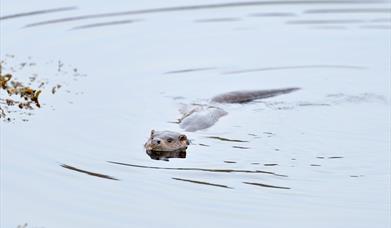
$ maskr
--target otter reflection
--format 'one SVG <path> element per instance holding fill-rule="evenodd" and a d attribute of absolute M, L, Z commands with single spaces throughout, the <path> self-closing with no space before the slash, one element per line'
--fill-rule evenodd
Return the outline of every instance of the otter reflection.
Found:
<path fill-rule="evenodd" d="M 170 158 L 186 158 L 186 151 L 156 151 L 146 150 L 146 152 L 150 157 L 152 159 L 156 160 L 160 160 L 169 161 Z"/>

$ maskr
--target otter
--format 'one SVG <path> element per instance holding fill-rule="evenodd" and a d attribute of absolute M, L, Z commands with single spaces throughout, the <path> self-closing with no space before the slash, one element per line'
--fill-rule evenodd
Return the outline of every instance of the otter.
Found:
<path fill-rule="evenodd" d="M 151 130 L 150 136 L 148 140 L 144 145 L 144 146 L 147 151 L 148 154 L 153 154 L 148 152 L 175 152 L 186 151 L 187 148 L 190 143 L 186 135 L 171 131 L 159 131 Z"/>
<path fill-rule="evenodd" d="M 178 121 L 180 127 L 186 131 L 196 131 L 208 128 L 212 126 L 222 117 L 228 114 L 225 110 L 218 106 L 221 104 L 227 103 L 234 104 L 241 104 L 250 102 L 257 99 L 261 99 L 273 97 L 279 95 L 290 93 L 299 89 L 300 88 L 286 88 L 282 89 L 263 90 L 241 91 L 237 91 L 226 93 L 213 97 L 208 104 L 193 104 L 189 106 L 184 106 L 180 111 L 183 116 Z M 149 156 L 153 159 L 166 160 L 173 157 L 178 157 L 182 158 L 186 157 L 186 153 L 177 153 L 180 152 L 185 152 L 190 142 L 185 134 L 183 134 L 171 131 L 158 131 L 152 130 L 149 138 L 144 146 Z"/>

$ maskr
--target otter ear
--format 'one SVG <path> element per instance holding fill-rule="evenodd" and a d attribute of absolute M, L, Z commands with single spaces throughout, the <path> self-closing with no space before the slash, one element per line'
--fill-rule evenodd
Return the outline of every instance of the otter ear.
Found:
<path fill-rule="evenodd" d="M 189 142 L 186 135 L 181 135 L 178 137 L 179 141 L 186 141 L 186 142 L 189 146 Z"/>
<path fill-rule="evenodd" d="M 154 135 L 155 131 L 156 130 L 151 130 L 150 137 L 152 137 Z"/>
<path fill-rule="evenodd" d="M 179 138 L 178 139 L 181 141 L 186 140 L 187 139 L 186 135 L 181 135 L 177 137 Z"/>

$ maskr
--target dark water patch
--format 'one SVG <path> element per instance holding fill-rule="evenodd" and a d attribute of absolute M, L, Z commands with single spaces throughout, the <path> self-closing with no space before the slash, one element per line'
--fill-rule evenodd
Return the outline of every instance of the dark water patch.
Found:
<path fill-rule="evenodd" d="M 308 28 L 313 29 L 329 30 L 347 30 L 348 28 L 344 26 L 334 26 L 328 25 L 330 26 L 312 26 Z"/>
<path fill-rule="evenodd" d="M 27 228 L 28 224 L 29 223 L 24 223 L 23 225 L 19 225 L 15 228 Z"/>
<path fill-rule="evenodd" d="M 92 172 L 84 170 L 71 166 L 65 164 L 61 164 L 62 167 L 68 169 L 78 172 L 93 176 L 102 178 L 107 179 L 116 180 L 120 180 L 118 179 L 107 175 L 94 172 Z"/>
<path fill-rule="evenodd" d="M 157 8 L 153 8 L 137 10 L 126 11 L 105 13 L 82 15 L 73 17 L 67 17 L 44 21 L 28 24 L 24 27 L 32 27 L 51 24 L 62 23 L 71 21 L 75 21 L 98 18 L 103 18 L 121 16 L 143 14 L 148 14 L 170 12 L 179 12 L 183 11 L 204 10 L 228 8 L 245 7 L 252 6 L 285 5 L 301 5 L 336 4 L 371 4 L 382 3 L 385 1 L 369 0 L 352 0 L 330 1 L 313 1 L 307 0 L 309 1 L 259 1 L 237 2 L 220 3 L 199 5 L 180 6 Z"/>
<path fill-rule="evenodd" d="M 258 135 L 250 133 L 248 135 L 256 137 Z"/>
<path fill-rule="evenodd" d="M 298 106 L 305 106 L 303 107 L 308 106 L 331 106 L 330 104 L 324 103 L 309 103 L 305 102 L 307 103 L 299 103 Z"/>
<path fill-rule="evenodd" d="M 249 141 L 234 139 L 230 139 L 217 136 L 207 136 L 206 138 L 214 139 L 222 141 L 237 142 L 249 142 Z"/>
<path fill-rule="evenodd" d="M 361 66 L 343 65 L 299 65 L 297 66 L 288 66 L 274 67 L 270 67 L 258 68 L 241 70 L 235 71 L 226 72 L 223 74 L 236 74 L 247 73 L 264 71 L 283 70 L 305 69 L 313 69 L 320 68 L 329 69 L 327 68 L 334 69 L 349 69 L 362 70 L 367 68 Z"/>
<path fill-rule="evenodd" d="M 349 103 L 353 103 L 372 102 L 379 102 L 387 104 L 388 102 L 386 98 L 384 96 L 371 93 L 363 93 L 355 95 L 350 95 L 342 93 L 339 93 L 335 94 L 328 94 L 326 97 L 330 99 L 334 104 Z"/>
<path fill-rule="evenodd" d="M 351 24 L 362 23 L 366 22 L 365 20 L 353 19 L 336 19 L 332 20 L 296 20 L 288 21 L 285 23 L 292 25 L 301 25 L 318 24 Z"/>
<path fill-rule="evenodd" d="M 274 163 L 267 163 L 262 165 L 266 166 L 278 166 L 278 164 Z"/>
<path fill-rule="evenodd" d="M 165 72 L 164 74 L 174 74 L 187 73 L 199 71 L 204 71 L 216 69 L 215 67 L 205 67 L 203 68 L 192 68 L 177 70 Z"/>
<path fill-rule="evenodd" d="M 318 167 L 322 165 L 316 164 L 310 164 L 310 166 L 314 166 Z"/>
<path fill-rule="evenodd" d="M 332 157 L 328 157 L 328 159 L 340 159 L 345 157 L 342 156 L 330 156 Z"/>
<path fill-rule="evenodd" d="M 252 182 L 242 182 L 245 184 L 258 186 L 263 187 L 270 188 L 285 189 L 290 189 L 292 188 L 279 186 L 265 184 Z"/>
<path fill-rule="evenodd" d="M 371 23 L 391 23 L 391 18 L 378 18 L 370 20 Z"/>
<path fill-rule="evenodd" d="M 187 99 L 185 97 L 181 96 L 172 96 L 174 97 L 170 97 L 174 100 L 182 100 Z"/>
<path fill-rule="evenodd" d="M 282 12 L 271 12 L 267 13 L 255 13 L 248 15 L 251 17 L 294 17 L 298 16 L 294 13 Z"/>
<path fill-rule="evenodd" d="M 199 23 L 203 23 L 220 22 L 233 22 L 242 20 L 239 18 L 211 18 L 209 19 L 203 19 L 195 20 L 194 22 Z"/>
<path fill-rule="evenodd" d="M 238 162 L 232 161 L 224 161 L 224 163 L 230 163 L 231 164 L 236 163 Z"/>
<path fill-rule="evenodd" d="M 186 158 L 187 153 L 185 152 L 187 151 L 153 151 L 147 150 L 146 152 L 149 157 L 154 160 L 160 160 L 169 161 L 169 159 L 174 158 L 182 158 L 182 159 Z"/>
<path fill-rule="evenodd" d="M 64 7 L 51 9 L 47 9 L 34 11 L 20 13 L 7 15 L 3 16 L 0 17 L 0 21 L 5 20 L 22 17 L 33 16 L 38 15 L 51 13 L 64 11 L 68 11 L 77 9 L 77 7 L 73 6 L 71 7 Z"/>
<path fill-rule="evenodd" d="M 137 165 L 125 163 L 110 161 L 106 161 L 113 164 L 114 164 L 132 167 L 141 168 L 151 169 L 166 170 L 187 171 L 199 171 L 206 172 L 227 173 L 252 173 L 256 174 L 259 173 L 282 177 L 287 177 L 287 175 L 278 174 L 273 172 L 258 170 L 248 170 L 228 169 L 218 169 L 198 168 L 190 168 L 178 167 L 180 168 L 167 167 L 149 166 Z"/>
<path fill-rule="evenodd" d="M 250 149 L 250 147 L 236 146 L 232 146 L 233 148 L 242 149 Z"/>
<path fill-rule="evenodd" d="M 321 159 L 325 159 L 326 158 L 322 156 L 319 156 L 315 158 Z"/>
<path fill-rule="evenodd" d="M 236 31 L 245 31 L 254 30 L 254 28 L 253 27 L 249 27 L 241 26 L 239 27 L 234 27 L 233 30 Z"/>
<path fill-rule="evenodd" d="M 73 27 L 71 30 L 87 29 L 90 28 L 103 27 L 116 25 L 120 25 L 129 24 L 141 21 L 142 20 L 122 20 L 120 21 L 114 21 L 98 23 L 82 25 L 80 26 Z"/>
<path fill-rule="evenodd" d="M 206 147 L 210 147 L 210 145 L 199 143 L 198 145 Z"/>
<path fill-rule="evenodd" d="M 366 25 L 364 26 L 360 26 L 361 29 L 376 29 L 385 30 L 389 30 L 391 29 L 391 25 Z"/>
<path fill-rule="evenodd" d="M 180 124 L 180 121 L 178 120 L 176 121 L 167 121 L 167 123 L 176 124 Z"/>
<path fill-rule="evenodd" d="M 356 8 L 352 9 L 319 9 L 307 10 L 303 12 L 306 14 L 337 14 L 356 13 L 391 13 L 391 9 L 383 8 Z"/>
<path fill-rule="evenodd" d="M 196 184 L 206 185 L 211 186 L 220 187 L 224 188 L 233 189 L 232 187 L 229 187 L 225 185 L 211 183 L 209 182 L 200 181 L 187 179 L 178 178 L 172 177 L 172 179 L 180 181 L 188 182 Z"/>

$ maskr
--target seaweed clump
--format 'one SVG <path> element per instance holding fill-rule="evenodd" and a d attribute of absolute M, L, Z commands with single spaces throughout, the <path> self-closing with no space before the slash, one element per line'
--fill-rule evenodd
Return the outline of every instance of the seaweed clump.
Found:
<path fill-rule="evenodd" d="M 2 95 L 4 91 L 8 94 L 8 98 L 0 97 L 0 118 L 5 118 L 3 119 L 12 120 L 9 118 L 7 118 L 7 106 L 16 106 L 20 108 L 20 109 L 24 109 L 31 110 L 35 108 L 40 108 L 41 106 L 38 99 L 40 94 L 41 94 L 41 90 L 32 88 L 28 86 L 25 86 L 20 82 L 12 79 L 13 75 L 8 73 L 3 75 L 2 67 L 0 63 L 0 94 Z"/>

